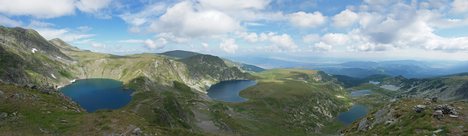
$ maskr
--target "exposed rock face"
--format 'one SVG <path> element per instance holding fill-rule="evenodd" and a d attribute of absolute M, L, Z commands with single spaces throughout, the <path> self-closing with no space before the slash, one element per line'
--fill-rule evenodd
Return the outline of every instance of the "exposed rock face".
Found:
<path fill-rule="evenodd" d="M 358 130 L 363 131 L 367 130 L 369 126 L 368 127 L 368 122 L 366 118 L 362 119 L 359 123 L 358 128 Z"/>
<path fill-rule="evenodd" d="M 381 84 L 386 85 L 392 85 L 400 88 L 396 91 L 400 92 L 402 97 L 406 97 L 429 98 L 434 98 L 433 101 L 437 101 L 438 99 L 445 100 L 468 100 L 468 84 L 468 76 L 464 74 L 459 75 L 453 75 L 449 76 L 432 78 L 422 79 L 407 79 L 400 76 L 392 78 L 387 79 Z"/>

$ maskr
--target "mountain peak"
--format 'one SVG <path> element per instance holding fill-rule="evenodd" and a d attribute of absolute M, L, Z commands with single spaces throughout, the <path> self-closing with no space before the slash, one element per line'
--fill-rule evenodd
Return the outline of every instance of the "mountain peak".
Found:
<path fill-rule="evenodd" d="M 169 51 L 161 53 L 159 54 L 163 55 L 176 58 L 179 59 L 185 59 L 193 56 L 200 55 L 202 54 L 194 52 L 182 50 L 172 50 L 174 51 Z"/>

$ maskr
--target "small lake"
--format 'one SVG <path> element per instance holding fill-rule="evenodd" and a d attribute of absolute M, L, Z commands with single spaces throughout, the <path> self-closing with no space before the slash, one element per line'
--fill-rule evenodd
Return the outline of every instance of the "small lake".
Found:
<path fill-rule="evenodd" d="M 229 81 L 223 81 L 211 86 L 208 90 L 208 96 L 213 99 L 215 100 L 227 102 L 242 102 L 247 101 L 247 99 L 240 97 L 239 94 L 241 91 L 251 86 L 256 85 L 256 81 L 252 80 L 233 80 Z"/>
<path fill-rule="evenodd" d="M 352 91 L 350 95 L 352 96 L 350 97 L 357 97 L 362 96 L 369 95 L 373 92 L 369 90 L 358 90 L 356 91 Z"/>
<path fill-rule="evenodd" d="M 338 120 L 346 125 L 348 125 L 355 121 L 355 120 L 359 119 L 363 117 L 368 113 L 368 109 L 367 106 L 362 105 L 358 104 L 354 104 L 347 112 L 343 112 L 338 115 Z"/>
<path fill-rule="evenodd" d="M 86 79 L 84 80 L 78 80 L 75 82 L 60 89 L 61 92 L 72 100 L 77 103 L 88 112 L 95 112 L 96 110 L 107 109 L 117 109 L 122 107 L 129 103 L 131 99 L 131 95 L 132 91 L 124 88 L 122 82 L 114 80 L 108 79 Z"/>

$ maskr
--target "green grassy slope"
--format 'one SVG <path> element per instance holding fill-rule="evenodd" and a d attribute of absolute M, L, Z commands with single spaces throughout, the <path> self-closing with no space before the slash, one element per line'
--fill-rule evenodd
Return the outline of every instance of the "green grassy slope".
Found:
<path fill-rule="evenodd" d="M 38 86 L 45 88 L 50 88 L 56 85 L 68 82 L 72 76 L 67 63 L 68 62 L 72 61 L 71 58 L 64 54 L 57 48 L 47 41 L 34 30 L 18 28 L 8 28 L 0 26 L 0 50 L 1 54 L 0 63 L 0 79 L 4 82 L 14 83 L 23 85 Z"/>
<path fill-rule="evenodd" d="M 300 70 L 292 69 L 276 69 L 263 72 L 256 75 L 258 79 L 258 84 L 247 89 L 241 92 L 241 96 L 247 98 L 248 102 L 238 103 L 220 103 L 211 106 L 212 113 L 216 118 L 216 124 L 227 130 L 231 130 L 237 134 L 246 135 L 300 135 L 323 134 L 323 129 L 327 126 L 336 123 L 333 119 L 339 111 L 345 110 L 348 106 L 348 99 L 345 91 L 340 89 L 339 85 L 332 82 L 325 82 L 320 80 L 315 71 Z M 316 77 L 314 78 L 306 78 L 308 77 Z"/>

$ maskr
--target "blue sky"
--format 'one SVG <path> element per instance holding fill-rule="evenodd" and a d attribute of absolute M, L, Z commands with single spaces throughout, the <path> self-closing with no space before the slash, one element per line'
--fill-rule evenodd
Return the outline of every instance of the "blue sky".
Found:
<path fill-rule="evenodd" d="M 468 60 L 468 0 L 307 0 L 162 0 L 157 1 L 145 0 L 19 0 L 12 1 L 6 0 L 0 0 L 0 25 L 11 27 L 19 26 L 36 30 L 47 39 L 60 38 L 79 48 L 100 52 L 116 54 L 128 54 L 148 52 L 161 52 L 178 49 L 207 53 L 226 57 L 249 56 L 269 57 L 289 59 L 296 58 L 335 58 L 373 60 L 411 59 L 422 60 Z"/>

